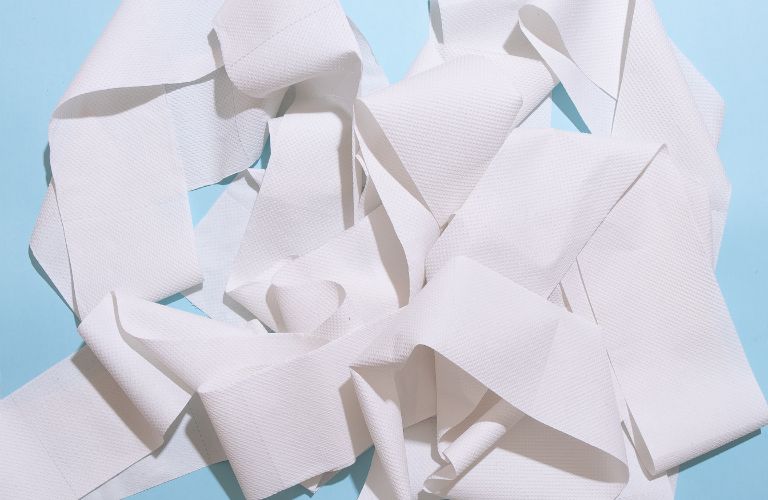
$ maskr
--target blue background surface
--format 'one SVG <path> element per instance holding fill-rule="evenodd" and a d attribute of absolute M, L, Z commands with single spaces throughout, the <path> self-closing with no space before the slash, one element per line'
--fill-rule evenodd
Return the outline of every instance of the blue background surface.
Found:
<path fill-rule="evenodd" d="M 0 185 L 0 397 L 5 396 L 82 345 L 71 312 L 35 270 L 28 255 L 28 242 L 46 187 L 47 123 L 53 108 L 117 6 L 119 0 L 0 0 L 0 150 L 3 176 Z M 765 164 L 768 157 L 768 94 L 765 90 L 768 63 L 764 21 L 768 18 L 768 3 L 762 0 L 706 1 L 657 0 L 657 6 L 671 37 L 725 98 L 727 109 L 720 152 L 733 186 L 732 202 L 718 267 L 719 280 L 750 362 L 764 392 L 768 391 L 768 171 Z M 681 500 L 768 498 L 768 436 L 765 432 L 683 466 L 676 497 Z M 393 82 L 401 78 L 426 38 L 427 25 L 426 0 L 341 0 L 344 8 L 368 39 L 378 59 Z M 142 499 L 177 498 L 193 499 L 243 498 L 229 466 L 224 462 L 135 496 Z M 356 498 L 371 459 L 370 449 L 349 471 L 343 472 L 313 497 L 320 500 Z M 224 187 L 218 185 L 191 192 L 193 215 L 197 222 Z M 307 498 L 299 486 L 275 496 L 280 499 Z M 573 128 L 561 112 L 556 112 L 555 123 L 560 127 Z M 184 298 L 168 301 L 176 307 L 189 308 Z"/>

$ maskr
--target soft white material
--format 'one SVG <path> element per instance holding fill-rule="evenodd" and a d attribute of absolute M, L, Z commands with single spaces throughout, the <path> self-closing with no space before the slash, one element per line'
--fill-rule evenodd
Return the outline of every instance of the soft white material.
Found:
<path fill-rule="evenodd" d="M 349 22 L 337 0 L 214 0 L 206 2 L 125 0 L 54 112 L 49 135 L 53 176 L 29 246 L 61 296 L 79 317 L 86 346 L 0 402 L 0 498 L 114 498 L 126 496 L 228 458 L 247 498 L 262 498 L 299 483 L 313 490 L 373 444 L 377 448 L 362 499 L 452 498 L 673 499 L 678 465 L 756 430 L 768 421 L 768 407 L 747 362 L 714 275 L 730 191 L 716 151 L 724 106 L 718 93 L 669 40 L 650 0 L 431 0 L 427 42 L 404 80 L 390 85 L 361 33 Z M 552 90 L 560 82 L 593 135 L 557 131 L 549 128 Z M 186 191 L 236 175 L 197 227 L 192 227 Z M 180 291 L 209 318 L 152 303 Z M 266 171 L 252 168 L 268 137 L 271 153 Z"/>

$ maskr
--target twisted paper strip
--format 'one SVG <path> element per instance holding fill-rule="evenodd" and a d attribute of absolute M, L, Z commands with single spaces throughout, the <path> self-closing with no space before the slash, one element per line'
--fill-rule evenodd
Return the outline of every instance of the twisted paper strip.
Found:
<path fill-rule="evenodd" d="M 314 489 L 373 443 L 377 451 L 361 498 L 402 499 L 425 495 L 455 498 L 673 498 L 676 466 L 765 425 L 768 409 L 742 351 L 714 275 L 730 189 L 716 153 L 723 107 L 718 94 L 669 41 L 650 0 L 529 0 L 432 0 L 430 37 L 405 80 L 389 86 L 362 35 L 349 23 L 336 0 L 124 2 L 54 113 L 49 134 L 53 177 L 30 248 L 81 322 L 79 330 L 87 346 L 0 402 L 0 442 L 8 452 L 0 460 L 0 496 L 10 498 L 113 498 L 125 496 L 228 458 L 247 497 L 260 499 L 298 483 Z M 550 93 L 561 82 L 592 134 L 562 133 L 549 128 Z M 186 192 L 240 172 L 193 232 Z M 151 303 L 181 291 L 211 319 Z M 269 134 L 271 155 L 266 172 L 252 168 Z"/>

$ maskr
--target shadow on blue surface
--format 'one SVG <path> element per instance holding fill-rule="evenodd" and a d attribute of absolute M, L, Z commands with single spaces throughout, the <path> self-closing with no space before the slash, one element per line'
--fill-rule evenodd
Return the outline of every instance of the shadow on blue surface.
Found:
<path fill-rule="evenodd" d="M 760 435 L 761 431 L 758 429 L 721 447 L 704 454 L 685 463 L 679 467 L 679 471 L 681 472 L 692 467 L 717 456 L 747 441 Z"/>
<path fill-rule="evenodd" d="M 358 493 L 364 485 L 373 455 L 373 448 L 371 447 L 357 458 L 354 464 L 340 471 L 324 484 L 329 485 L 347 481 L 351 483 Z M 210 466 L 210 470 L 230 500 L 245 500 L 244 495 L 236 479 L 233 471 L 228 460 Z M 301 485 L 297 485 L 272 496 L 268 500 L 290 500 L 307 499 L 312 497 L 311 493 Z M 321 495 L 321 488 L 315 496 Z"/>
<path fill-rule="evenodd" d="M 31 248 L 28 248 L 28 253 L 29 259 L 33 267 L 38 274 L 58 296 L 63 303 L 68 304 L 64 298 L 59 291 L 55 286 L 52 281 L 48 275 L 42 267 L 33 253 Z M 78 317 L 72 311 L 72 316 L 75 326 L 78 326 L 80 322 Z"/>
<path fill-rule="evenodd" d="M 567 93 L 562 84 L 558 84 L 552 91 L 552 101 L 573 124 L 581 133 L 590 133 L 590 131 L 580 115 L 575 105 Z"/>
<path fill-rule="evenodd" d="M 43 164 L 45 171 L 45 175 L 46 185 L 50 184 L 52 178 L 52 174 L 50 158 L 50 144 L 47 143 L 43 153 Z"/>
<path fill-rule="evenodd" d="M 227 497 L 231 500 L 245 500 L 244 495 L 235 477 L 229 461 L 225 461 L 214 464 L 209 467 L 211 472 L 224 491 Z"/>

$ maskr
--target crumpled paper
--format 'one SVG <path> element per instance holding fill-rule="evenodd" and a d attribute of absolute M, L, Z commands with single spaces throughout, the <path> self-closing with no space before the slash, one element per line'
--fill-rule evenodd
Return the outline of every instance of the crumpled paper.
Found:
<path fill-rule="evenodd" d="M 361 498 L 575 498 L 672 499 L 678 465 L 758 429 L 768 421 L 768 406 L 750 370 L 714 275 L 731 190 L 716 151 L 723 114 L 722 98 L 668 39 L 651 1 L 431 0 L 429 38 L 405 79 L 390 85 L 361 33 L 347 19 L 337 0 L 158 2 L 125 0 L 54 112 L 49 133 L 53 177 L 29 246 L 64 300 L 82 320 L 78 329 L 87 345 L 0 402 L 0 496 L 10 498 L 119 498 L 228 458 L 247 498 L 263 498 L 299 483 L 313 491 L 373 443 L 376 452 Z M 552 89 L 561 83 L 592 134 L 568 133 L 549 128 Z M 203 220 L 193 229 L 186 192 L 237 174 Z M 181 292 L 209 318 L 152 303 Z M 268 137 L 271 153 L 267 170 L 252 169 Z"/>

